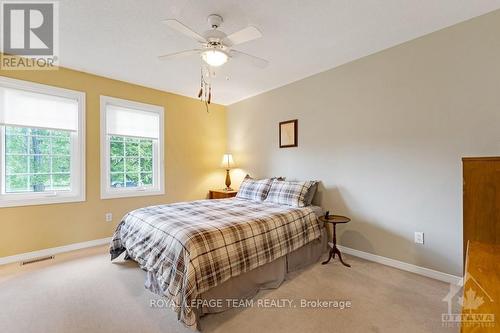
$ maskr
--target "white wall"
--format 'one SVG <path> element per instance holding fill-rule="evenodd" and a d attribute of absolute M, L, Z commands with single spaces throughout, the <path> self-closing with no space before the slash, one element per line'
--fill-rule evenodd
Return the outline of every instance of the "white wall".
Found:
<path fill-rule="evenodd" d="M 245 171 L 257 176 L 285 176 L 290 179 L 317 179 L 323 181 L 319 199 L 325 209 L 352 217 L 352 222 L 339 228 L 339 240 L 342 245 L 456 275 L 462 274 L 462 193 L 461 156 L 500 155 L 500 10 L 429 35 L 229 106 L 228 119 L 228 144 L 242 170 L 233 174 L 233 183 L 238 183 Z M 299 147 L 278 149 L 278 121 L 299 119 Z M 413 243 L 414 231 L 425 231 L 425 245 L 418 245 Z"/>

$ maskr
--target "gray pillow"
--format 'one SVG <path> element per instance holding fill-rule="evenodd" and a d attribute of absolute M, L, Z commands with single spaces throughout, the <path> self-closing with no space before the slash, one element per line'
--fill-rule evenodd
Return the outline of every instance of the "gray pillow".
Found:
<path fill-rule="evenodd" d="M 315 194 L 316 194 L 319 182 L 316 181 L 309 189 L 305 196 L 304 201 L 305 205 L 307 206 L 311 205 Z"/>

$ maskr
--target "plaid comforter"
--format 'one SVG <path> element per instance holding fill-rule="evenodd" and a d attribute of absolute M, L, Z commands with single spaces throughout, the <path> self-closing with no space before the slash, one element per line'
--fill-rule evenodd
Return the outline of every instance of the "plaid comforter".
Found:
<path fill-rule="evenodd" d="M 321 230 L 315 214 L 311 208 L 296 208 L 234 198 L 218 200 L 204 200 L 147 207 L 135 210 L 127 214 L 117 228 L 113 236 L 110 252 L 112 260 L 125 251 L 129 257 L 135 260 L 147 273 L 146 288 L 171 300 L 180 320 L 189 327 L 197 329 L 197 320 L 195 310 L 197 297 L 202 293 L 232 277 L 236 276 L 270 262 L 299 248 L 320 236 Z"/>

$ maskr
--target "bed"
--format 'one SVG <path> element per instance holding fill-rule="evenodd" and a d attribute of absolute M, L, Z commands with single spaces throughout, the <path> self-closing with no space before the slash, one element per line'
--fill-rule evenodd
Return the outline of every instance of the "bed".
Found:
<path fill-rule="evenodd" d="M 309 206 L 300 208 L 236 198 L 215 200 L 202 200 L 147 207 L 132 211 L 124 217 L 114 233 L 110 250 L 112 260 L 124 252 L 127 258 L 135 260 L 146 273 L 145 288 L 170 300 L 179 320 L 192 329 L 199 329 L 199 318 L 208 313 L 224 311 L 226 307 L 209 308 L 201 300 L 253 297 L 259 289 L 278 287 L 289 272 L 318 260 L 326 248 L 326 235 L 324 227 L 316 218 L 321 212 L 320 207 Z"/>

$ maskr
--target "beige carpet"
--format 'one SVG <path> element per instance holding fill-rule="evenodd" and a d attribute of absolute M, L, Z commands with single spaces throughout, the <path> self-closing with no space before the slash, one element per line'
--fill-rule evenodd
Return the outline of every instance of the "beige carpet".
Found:
<path fill-rule="evenodd" d="M 204 317 L 201 323 L 203 332 L 363 332 L 453 332 L 457 330 L 441 327 L 441 313 L 446 312 L 446 303 L 441 301 L 448 291 L 448 285 L 444 283 L 346 255 L 346 260 L 352 264 L 351 269 L 341 266 L 337 260 L 325 266 L 317 264 L 294 274 L 278 289 L 261 291 L 255 299 L 293 299 L 298 308 L 242 308 Z M 15 265 L 0 266 L 0 332 L 10 333 L 47 332 L 53 333 L 84 332 L 160 332 L 164 333 L 183 332 L 192 332 L 176 321 L 176 315 L 169 309 L 149 307 L 151 299 L 158 298 L 143 288 L 145 273 L 132 262 L 110 263 L 106 247 L 97 247 L 56 256 L 55 260 L 23 266 Z M 350 300 L 353 304 L 351 309 L 300 309 L 300 298 L 312 300 Z"/>

